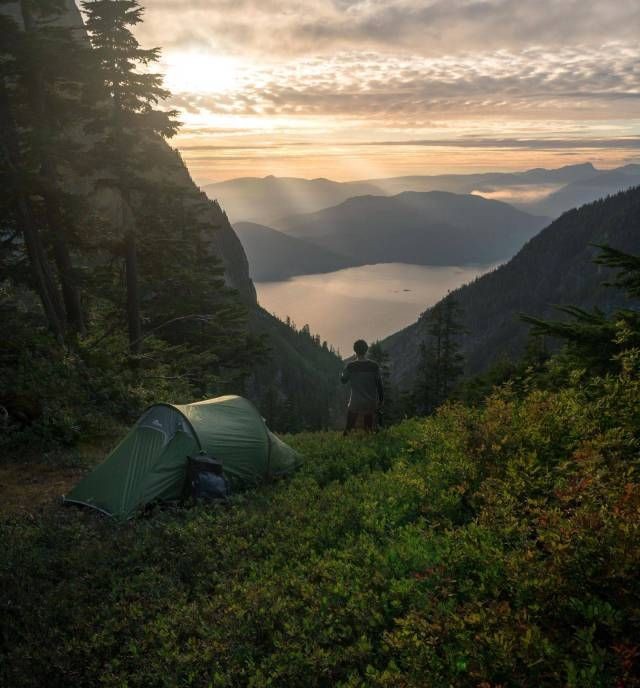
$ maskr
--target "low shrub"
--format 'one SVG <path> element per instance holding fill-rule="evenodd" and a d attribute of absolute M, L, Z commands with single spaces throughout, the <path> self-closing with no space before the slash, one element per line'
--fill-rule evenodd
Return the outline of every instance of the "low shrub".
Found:
<path fill-rule="evenodd" d="M 557 392 L 533 390 L 523 398 L 504 387 L 474 409 L 453 403 L 429 419 L 408 421 L 372 436 L 343 437 L 336 433 L 304 433 L 286 439 L 306 456 L 304 466 L 294 478 L 236 496 L 227 508 L 158 509 L 148 517 L 120 525 L 75 508 L 2 521 L 0 560 L 1 676 L 6 686 L 145 686 L 315 686 L 420 688 L 525 686 L 640 687 L 640 455 L 640 391 L 636 364 L 631 359 L 620 377 L 596 380 Z"/>

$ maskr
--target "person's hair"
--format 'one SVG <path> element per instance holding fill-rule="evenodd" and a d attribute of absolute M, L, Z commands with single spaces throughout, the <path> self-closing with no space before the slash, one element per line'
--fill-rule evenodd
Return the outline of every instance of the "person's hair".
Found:
<path fill-rule="evenodd" d="M 362 356 L 366 354 L 369 347 L 365 340 L 359 339 L 353 344 L 353 349 L 358 356 Z"/>

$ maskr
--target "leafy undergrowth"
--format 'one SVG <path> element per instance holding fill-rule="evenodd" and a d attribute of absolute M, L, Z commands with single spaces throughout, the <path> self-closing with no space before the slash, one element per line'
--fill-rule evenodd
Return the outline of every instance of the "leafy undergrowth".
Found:
<path fill-rule="evenodd" d="M 518 400 L 504 387 L 478 409 L 450 406 L 431 419 L 408 421 L 372 437 L 343 438 L 335 433 L 300 434 L 287 439 L 307 457 L 304 467 L 293 479 L 236 496 L 229 507 L 155 510 L 150 516 L 121 525 L 79 509 L 58 509 L 40 516 L 4 518 L 0 535 L 0 627 L 2 679 L 7 686 L 173 687 L 178 686 L 383 686 L 387 687 L 640 686 L 640 459 L 640 384 L 629 369 L 621 378 L 602 380 L 558 392 L 535 391 Z"/>

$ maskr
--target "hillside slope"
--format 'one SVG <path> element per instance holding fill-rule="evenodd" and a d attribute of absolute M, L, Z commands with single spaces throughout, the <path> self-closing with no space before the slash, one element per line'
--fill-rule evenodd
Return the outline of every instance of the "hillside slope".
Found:
<path fill-rule="evenodd" d="M 278 223 L 278 228 L 295 237 L 305 239 L 334 252 L 348 256 L 363 263 L 398 262 L 427 265 L 461 265 L 473 263 L 489 263 L 509 258 L 532 236 L 547 223 L 545 218 L 531 216 L 506 204 L 472 195 L 433 192 L 406 192 L 393 197 L 365 196 L 353 198 L 335 207 L 306 215 L 291 216 Z"/>
<path fill-rule="evenodd" d="M 503 266 L 452 293 L 464 310 L 463 323 L 468 332 L 462 341 L 467 363 L 467 373 L 474 374 L 484 370 L 501 356 L 516 357 L 522 352 L 529 328 L 518 320 L 518 313 L 524 313 L 544 317 L 553 314 L 553 304 L 574 304 L 587 308 L 596 306 L 609 311 L 625 302 L 623 296 L 614 290 L 602 288 L 601 284 L 608 274 L 607 270 L 591 262 L 597 251 L 591 243 L 607 243 L 618 249 L 634 253 L 640 253 L 640 187 L 630 190 L 566 213 L 528 242 L 516 256 Z M 394 381 L 403 386 L 408 385 L 417 368 L 419 344 L 423 337 L 422 320 L 418 321 L 382 342 L 392 357 Z"/>
<path fill-rule="evenodd" d="M 143 688 L 181 686 L 312 688 L 472 688 L 506 686 L 557 688 L 634 688 L 640 675 L 639 639 L 640 549 L 637 368 L 622 378 L 555 392 L 535 391 L 522 400 L 507 392 L 495 395 L 480 408 L 451 407 L 431 418 L 409 421 L 373 435 L 344 437 L 336 433 L 308 433 L 285 438 L 306 459 L 297 475 L 233 497 L 228 505 L 159 506 L 125 524 L 55 503 L 0 517 L 0 672 L 2 685 L 23 688 L 90 686 Z M 51 475 L 41 470 L 34 475 L 40 485 Z M 22 480 L 31 472 L 19 463 Z"/>
<path fill-rule="evenodd" d="M 237 292 L 236 297 L 249 309 L 249 328 L 252 334 L 266 337 L 272 360 L 265 364 L 255 366 L 254 379 L 282 379 L 282 388 L 277 392 L 286 400 L 295 393 L 300 395 L 295 419 L 302 419 L 302 427 L 326 427 L 325 417 L 330 414 L 330 395 L 323 380 L 334 380 L 335 367 L 340 365 L 338 358 L 321 347 L 317 341 L 300 342 L 283 330 L 286 326 L 258 305 L 254 286 L 249 274 L 249 266 L 245 252 L 229 221 L 226 213 L 217 201 L 211 200 L 195 184 L 179 153 L 163 141 L 158 140 L 159 151 L 157 163 L 148 168 L 148 175 L 185 189 L 196 221 L 192 231 L 200 232 L 210 252 L 211 259 L 218 259 L 222 263 L 226 283 Z M 89 179 L 84 177 L 65 180 L 70 188 L 86 195 L 88 211 L 107 219 L 121 214 L 121 198 L 115 189 L 101 185 L 96 189 Z M 57 21 L 60 25 L 76 28 L 83 36 L 85 31 L 82 17 L 74 0 L 64 0 L 64 12 Z M 21 23 L 20 3 L 10 2 L 2 6 L 2 12 L 8 12 Z M 256 383 L 250 384 L 247 392 L 258 405 L 262 403 L 262 388 Z M 320 412 L 315 393 L 319 388 L 323 393 L 322 400 L 327 404 Z M 335 375 L 334 392 L 339 383 Z M 144 243 L 145 237 L 143 233 L 139 238 Z M 318 423 L 312 424 L 317 417 Z"/>
<path fill-rule="evenodd" d="M 302 239 L 292 237 L 267 226 L 249 222 L 240 222 L 234 224 L 234 229 L 241 242 L 248 259 L 250 276 L 255 281 L 272 281 L 283 280 L 296 275 L 330 272 L 352 266 L 353 260 L 322 248 Z"/>
<path fill-rule="evenodd" d="M 303 326 L 300 330 L 281 321 L 259 306 L 250 313 L 250 324 L 252 331 L 266 336 L 270 350 L 270 359 L 268 364 L 256 368 L 247 384 L 247 394 L 255 401 L 269 425 L 281 432 L 293 432 L 311 429 L 338 427 L 342 423 L 345 403 L 344 396 L 339 380 L 343 365 L 342 359 Z"/>

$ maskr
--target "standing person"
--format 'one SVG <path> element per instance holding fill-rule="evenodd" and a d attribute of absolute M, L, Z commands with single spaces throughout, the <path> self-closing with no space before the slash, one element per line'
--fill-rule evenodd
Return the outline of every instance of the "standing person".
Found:
<path fill-rule="evenodd" d="M 376 425 L 375 419 L 378 409 L 382 405 L 384 397 L 383 386 L 378 363 L 365 357 L 369 348 L 365 340 L 357 340 L 353 347 L 356 354 L 356 359 L 348 364 L 342 373 L 341 380 L 343 384 L 350 383 L 350 395 L 348 405 L 346 426 L 344 431 L 345 435 L 355 427 L 359 415 L 363 415 L 363 423 L 365 431 L 372 431 Z"/>

